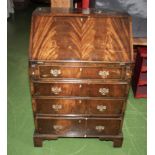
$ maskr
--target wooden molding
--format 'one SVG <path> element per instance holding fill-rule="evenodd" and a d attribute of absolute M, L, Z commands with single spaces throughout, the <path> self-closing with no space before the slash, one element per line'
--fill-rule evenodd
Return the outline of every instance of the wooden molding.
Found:
<path fill-rule="evenodd" d="M 133 38 L 133 45 L 138 45 L 147 46 L 147 38 Z"/>
<path fill-rule="evenodd" d="M 59 7 L 60 8 L 68 8 L 72 7 L 72 0 L 51 0 L 51 8 Z"/>

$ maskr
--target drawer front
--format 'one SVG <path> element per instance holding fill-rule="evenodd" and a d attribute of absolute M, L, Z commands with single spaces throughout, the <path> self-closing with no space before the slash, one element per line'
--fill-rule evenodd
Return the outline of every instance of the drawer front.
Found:
<path fill-rule="evenodd" d="M 107 135 L 116 135 L 120 133 L 121 119 L 114 119 L 109 118 L 105 119 L 88 119 L 87 122 L 87 127 L 86 132 L 87 130 L 87 136 L 96 135 L 96 136 Z"/>
<path fill-rule="evenodd" d="M 58 115 L 65 114 L 75 115 L 78 114 L 85 114 L 86 112 L 86 106 L 85 102 L 87 101 L 83 100 L 67 99 L 38 99 L 34 100 L 36 112 L 40 114 L 60 114 Z"/>
<path fill-rule="evenodd" d="M 37 125 L 38 131 L 37 131 L 38 133 L 47 134 L 53 134 L 67 136 L 83 136 L 85 131 L 85 120 L 83 119 L 74 119 L 70 118 L 66 119 L 62 118 L 57 118 L 39 117 L 41 118 L 36 118 L 37 120 Z"/>
<path fill-rule="evenodd" d="M 107 115 L 105 116 L 113 115 L 117 115 L 122 114 L 123 110 L 124 102 L 123 100 L 113 100 L 107 99 L 109 100 L 88 100 L 89 104 L 89 114 L 94 115 Z"/>
<path fill-rule="evenodd" d="M 38 66 L 38 74 L 39 72 L 38 78 L 46 79 L 49 78 L 69 78 L 86 79 L 122 79 L 123 77 L 123 70 L 120 66 L 120 68 L 114 68 L 96 67 L 70 67 L 52 66 Z"/>
<path fill-rule="evenodd" d="M 33 83 L 34 87 L 34 95 L 37 96 L 70 96 L 93 97 L 123 97 L 126 95 L 127 91 L 126 92 L 127 87 L 125 86 L 128 84 L 88 84 L 62 83 Z"/>
<path fill-rule="evenodd" d="M 35 112 L 38 114 L 43 114 L 64 115 L 68 115 L 72 116 L 77 115 L 98 115 L 109 116 L 118 115 L 122 114 L 123 110 L 124 100 L 120 100 L 118 99 L 114 100 L 110 99 L 104 100 L 92 99 L 94 100 L 80 99 L 35 99 L 33 100 Z"/>

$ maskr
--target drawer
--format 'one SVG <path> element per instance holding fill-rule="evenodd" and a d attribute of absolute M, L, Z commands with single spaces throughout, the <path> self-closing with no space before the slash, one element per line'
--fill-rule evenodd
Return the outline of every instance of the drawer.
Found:
<path fill-rule="evenodd" d="M 62 115 L 66 115 L 64 114 L 72 115 L 85 114 L 87 109 L 85 108 L 87 108 L 86 104 L 86 100 L 70 99 L 36 99 L 33 101 L 35 108 L 35 110 L 37 114 L 52 114 L 57 115 L 55 114 Z"/>
<path fill-rule="evenodd" d="M 116 100 L 110 99 L 33 99 L 33 104 L 35 113 L 45 115 L 67 115 L 71 116 L 80 115 L 100 115 L 108 117 L 109 116 L 117 116 L 121 114 L 122 114 L 125 101 L 121 99 L 114 99 Z"/>
<path fill-rule="evenodd" d="M 110 116 L 114 116 L 122 114 L 124 105 L 125 103 L 125 101 L 120 99 L 121 100 L 117 99 L 113 100 L 114 99 L 109 99 L 105 100 L 105 99 L 103 100 L 89 100 L 87 101 L 89 105 L 89 112 L 87 112 L 91 115 L 99 115 Z"/>
<path fill-rule="evenodd" d="M 42 65 L 38 66 L 38 74 L 37 78 L 45 79 L 54 78 L 67 78 L 88 79 L 122 79 L 123 77 L 123 68 L 119 67 L 108 68 L 104 67 L 82 67 L 84 66 L 79 67 L 59 66 L 45 66 Z"/>
<path fill-rule="evenodd" d="M 87 128 L 86 130 L 87 136 L 91 136 L 96 135 L 96 136 L 107 135 L 118 135 L 120 133 L 121 123 L 121 119 L 119 118 L 114 118 L 116 119 L 110 118 L 102 118 L 104 119 L 100 118 L 101 119 L 96 118 L 96 119 L 94 118 L 90 119 L 89 117 L 87 120 Z"/>
<path fill-rule="evenodd" d="M 76 119 L 70 118 L 64 118 L 66 119 L 59 117 L 60 118 L 48 117 L 38 117 L 36 118 L 37 124 L 37 132 L 43 134 L 53 134 L 67 136 L 83 136 L 85 131 L 85 120 L 81 118 L 74 118 Z"/>
<path fill-rule="evenodd" d="M 116 119 L 110 118 L 88 118 L 84 117 L 79 118 L 75 117 L 73 118 L 69 117 L 37 117 L 36 120 L 37 132 L 41 134 L 52 134 L 61 136 L 65 137 L 66 136 L 74 137 L 83 136 L 92 137 L 96 136 L 113 135 L 118 135 L 120 132 L 121 122 L 121 118 L 114 118 Z"/>
<path fill-rule="evenodd" d="M 91 97 L 125 97 L 128 91 L 127 83 L 119 84 L 92 84 L 78 83 L 80 84 L 74 83 L 36 83 L 34 81 L 33 86 L 34 86 L 33 91 L 34 89 L 33 95 L 36 96 L 72 96 Z"/>

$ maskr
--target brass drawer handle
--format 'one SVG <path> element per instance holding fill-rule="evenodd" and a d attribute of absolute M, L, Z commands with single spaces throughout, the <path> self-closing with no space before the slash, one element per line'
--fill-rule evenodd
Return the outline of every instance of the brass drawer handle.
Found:
<path fill-rule="evenodd" d="M 105 111 L 107 108 L 106 106 L 102 105 L 97 105 L 96 109 L 97 107 L 97 111 L 98 110 L 101 112 Z"/>
<path fill-rule="evenodd" d="M 98 132 L 102 132 L 105 128 L 104 126 L 96 126 L 95 128 Z"/>
<path fill-rule="evenodd" d="M 56 111 L 57 111 L 61 109 L 62 109 L 62 105 L 56 104 L 58 105 L 52 105 L 52 108 Z"/>
<path fill-rule="evenodd" d="M 100 88 L 99 91 L 102 95 L 105 95 L 109 93 L 109 89 L 107 88 Z"/>
<path fill-rule="evenodd" d="M 51 89 L 52 93 L 54 93 L 56 95 L 60 93 L 61 92 L 62 92 L 61 88 L 59 87 L 52 87 Z"/>
<path fill-rule="evenodd" d="M 53 125 L 54 130 L 59 131 L 63 129 L 63 126 L 59 125 Z"/>
<path fill-rule="evenodd" d="M 99 74 L 102 78 L 107 78 L 108 75 L 109 77 L 109 71 L 99 71 L 98 75 Z"/>
<path fill-rule="evenodd" d="M 61 70 L 57 69 L 51 69 L 50 72 L 52 76 L 56 77 L 61 74 Z"/>

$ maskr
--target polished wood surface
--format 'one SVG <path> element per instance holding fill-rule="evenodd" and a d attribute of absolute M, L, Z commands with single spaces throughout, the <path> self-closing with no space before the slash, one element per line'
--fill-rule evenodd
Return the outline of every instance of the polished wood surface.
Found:
<path fill-rule="evenodd" d="M 125 100 L 121 99 L 92 99 L 76 99 L 66 98 L 68 99 L 61 98 L 63 99 L 57 98 L 53 99 L 49 99 L 45 98 L 47 99 L 33 99 L 34 108 L 34 112 L 37 114 L 42 115 L 51 115 L 56 116 L 54 115 L 61 116 L 79 116 L 77 115 L 96 116 L 117 116 L 121 115 L 123 111 L 123 107 Z"/>
<path fill-rule="evenodd" d="M 112 79 L 121 79 L 122 75 L 122 68 L 107 68 L 99 67 L 101 68 L 89 67 L 72 67 L 48 66 L 39 66 L 39 73 L 40 78 L 71 78 L 88 79 L 107 79 L 105 78 Z M 54 73 L 55 71 L 55 75 Z"/>
<path fill-rule="evenodd" d="M 132 73 L 133 63 L 133 57 L 132 28 L 131 17 L 126 14 L 110 11 L 90 10 L 90 14 L 85 14 L 83 10 L 75 9 L 56 8 L 52 9 L 48 8 L 38 8 L 33 14 L 32 19 L 29 54 L 29 66 L 30 88 L 32 99 L 32 107 L 34 115 L 35 130 L 34 137 L 34 146 L 42 146 L 43 140 L 53 140 L 62 137 L 96 137 L 102 140 L 112 140 L 114 147 L 121 147 L 123 141 L 122 128 L 124 115 L 125 111 Z"/>
<path fill-rule="evenodd" d="M 50 117 L 38 117 L 36 118 L 37 122 L 37 132 L 41 134 L 41 133 L 46 134 L 55 134 L 61 136 L 65 136 L 69 137 L 76 136 L 82 136 L 97 135 L 95 136 L 104 135 L 116 135 L 120 133 L 120 129 L 121 119 L 116 119 L 98 118 L 99 119 L 91 118 L 87 119 L 81 118 L 72 118 Z"/>
<path fill-rule="evenodd" d="M 35 80 L 42 80 L 61 79 L 103 79 L 107 81 L 112 80 L 123 80 L 127 78 L 131 78 L 131 73 L 132 65 L 129 64 L 127 65 L 123 63 L 114 64 L 112 63 L 107 64 L 107 63 L 98 64 L 91 62 L 93 63 L 85 63 L 79 62 L 81 63 L 72 62 L 68 63 L 66 62 L 64 63 L 60 62 L 62 63 L 40 62 L 31 62 L 30 65 L 30 76 Z"/>
<path fill-rule="evenodd" d="M 30 59 L 41 60 L 82 60 L 86 61 L 90 60 L 97 61 L 110 61 L 114 62 L 119 61 L 124 61 L 128 62 L 134 60 L 131 51 L 132 47 L 130 45 L 131 40 L 129 36 L 130 36 L 130 20 L 128 16 L 126 17 L 120 18 L 116 16 L 115 18 L 111 17 L 103 18 L 99 17 L 97 18 L 89 16 L 84 16 L 78 17 L 73 11 L 74 17 L 70 16 L 55 16 L 57 15 L 46 16 L 46 14 L 41 16 L 36 14 L 33 18 L 33 22 L 31 35 Z"/>
<path fill-rule="evenodd" d="M 87 128 L 86 130 L 87 136 L 92 135 L 98 135 L 96 136 L 105 135 L 118 135 L 120 132 L 120 128 L 121 120 L 119 119 L 97 119 L 89 118 L 87 121 Z"/>
<path fill-rule="evenodd" d="M 37 125 L 38 133 L 49 134 L 53 134 L 67 136 L 84 136 L 85 122 L 84 118 L 78 119 L 80 118 L 75 119 L 71 118 L 51 118 L 45 117 L 47 118 L 41 117 L 43 118 L 37 118 Z"/>
<path fill-rule="evenodd" d="M 33 83 L 34 85 L 34 94 L 32 95 L 39 96 L 75 96 L 88 97 L 86 96 L 97 97 L 125 97 L 127 92 L 126 89 L 129 89 L 125 86 L 128 84 L 83 84 L 61 83 Z"/>

